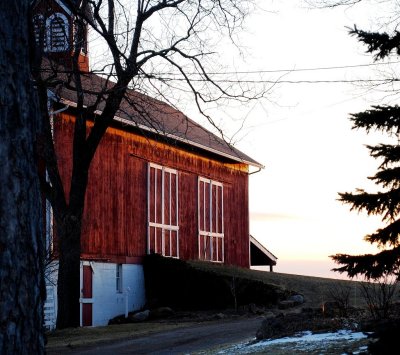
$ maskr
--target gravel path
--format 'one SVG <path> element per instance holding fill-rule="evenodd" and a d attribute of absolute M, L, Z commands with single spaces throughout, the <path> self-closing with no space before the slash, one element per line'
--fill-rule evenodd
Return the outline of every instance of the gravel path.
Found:
<path fill-rule="evenodd" d="M 138 354 L 193 354 L 227 346 L 233 344 L 249 341 L 255 338 L 255 335 L 264 317 L 256 317 L 254 318 L 247 318 L 238 320 L 222 321 L 215 323 L 201 324 L 194 326 L 171 330 L 145 336 L 133 339 L 117 341 L 108 344 L 104 344 L 72 349 L 67 348 L 49 349 L 47 355 L 59 355 L 63 354 L 76 355 L 109 355 Z"/>

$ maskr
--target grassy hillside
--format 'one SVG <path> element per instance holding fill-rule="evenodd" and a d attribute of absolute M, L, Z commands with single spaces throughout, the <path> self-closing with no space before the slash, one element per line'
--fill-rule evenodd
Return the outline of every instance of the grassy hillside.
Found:
<path fill-rule="evenodd" d="M 344 289 L 350 288 L 350 304 L 353 306 L 361 306 L 363 302 L 360 289 L 360 283 L 357 281 L 335 279 L 307 276 L 281 273 L 252 270 L 205 262 L 193 261 L 189 263 L 194 267 L 203 270 L 214 271 L 226 275 L 235 275 L 246 278 L 277 286 L 292 293 L 294 292 L 301 294 L 305 297 L 305 306 L 315 307 L 321 305 L 323 302 L 331 300 L 332 295 Z"/>
<path fill-rule="evenodd" d="M 177 259 L 160 257 L 162 256 L 154 254 L 145 257 L 144 264 L 146 295 L 150 308 L 160 306 L 168 306 L 178 310 L 201 310 L 235 308 L 241 305 L 255 304 L 267 306 L 275 305 L 280 301 L 286 299 L 288 295 L 285 289 L 279 286 L 265 282 L 245 274 L 243 269 L 230 269 L 219 265 L 204 263 L 192 263 Z"/>
<path fill-rule="evenodd" d="M 363 306 L 363 300 L 359 282 L 343 280 L 252 270 L 208 262 L 196 261 L 185 261 L 153 255 L 145 258 L 145 265 L 146 293 L 150 302 L 155 302 L 156 305 L 168 305 L 172 307 L 184 309 L 205 309 L 231 307 L 236 303 L 238 306 L 253 303 L 267 306 L 274 304 L 296 293 L 303 295 L 305 299 L 305 307 L 318 307 L 324 302 L 333 300 L 333 296 L 337 296 L 341 293 L 348 292 L 351 306 Z"/>

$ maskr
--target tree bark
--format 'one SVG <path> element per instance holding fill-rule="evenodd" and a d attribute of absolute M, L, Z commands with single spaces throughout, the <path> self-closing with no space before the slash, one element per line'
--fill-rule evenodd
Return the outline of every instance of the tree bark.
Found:
<path fill-rule="evenodd" d="M 80 265 L 82 222 L 86 190 L 88 185 L 88 174 L 90 165 L 97 148 L 109 125 L 116 113 L 127 89 L 129 78 L 124 78 L 115 90 L 110 94 L 101 119 L 97 120 L 86 140 L 86 121 L 79 123 L 79 117 L 84 117 L 87 113 L 82 106 L 78 111 L 78 118 L 75 124 L 75 132 L 73 144 L 73 168 L 68 203 L 53 204 L 53 209 L 55 216 L 58 241 L 58 253 L 59 261 L 57 289 L 58 304 L 57 317 L 57 329 L 80 326 L 80 304 L 79 299 L 81 295 L 80 276 Z M 64 191 L 58 191 L 57 196 L 61 195 Z M 79 131 L 84 134 L 79 135 Z"/>
<path fill-rule="evenodd" d="M 59 242 L 59 258 L 58 281 L 57 295 L 58 299 L 57 328 L 61 329 L 69 327 L 80 327 L 80 305 L 79 301 L 80 297 L 80 254 L 81 250 L 80 243 L 81 235 L 82 215 L 75 216 L 68 213 L 63 219 L 56 222 L 57 226 L 57 234 Z"/>
<path fill-rule="evenodd" d="M 43 235 L 41 198 L 34 147 L 40 120 L 38 105 L 38 99 L 31 81 L 29 59 L 28 0 L 0 1 L 0 186 L 0 354 L 44 354 L 43 311 L 43 303 L 45 295 L 43 272 Z"/>

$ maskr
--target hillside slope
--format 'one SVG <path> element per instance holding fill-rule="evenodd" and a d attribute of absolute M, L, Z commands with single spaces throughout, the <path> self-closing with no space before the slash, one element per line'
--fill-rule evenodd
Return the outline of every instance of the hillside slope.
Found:
<path fill-rule="evenodd" d="M 212 263 L 196 261 L 191 261 L 189 264 L 196 268 L 220 273 L 224 275 L 241 277 L 261 281 L 264 283 L 277 286 L 292 293 L 298 293 L 304 296 L 305 300 L 304 306 L 314 307 L 318 307 L 324 302 L 332 300 L 332 295 L 336 295 L 340 292 L 348 290 L 350 293 L 350 306 L 360 306 L 364 303 L 360 288 L 360 282 L 356 281 L 336 279 L 316 277 L 282 273 L 262 271 L 240 268 Z"/>
<path fill-rule="evenodd" d="M 144 264 L 146 284 L 146 293 L 150 302 L 157 301 L 149 306 L 162 306 L 168 305 L 174 308 L 183 309 L 207 309 L 232 307 L 235 301 L 238 305 L 244 305 L 252 303 L 268 306 L 275 304 L 294 294 L 300 294 L 304 296 L 304 307 L 317 307 L 326 301 L 330 301 L 341 294 L 347 294 L 351 306 L 361 306 L 363 302 L 359 282 L 353 281 L 260 271 L 214 263 L 201 261 L 185 261 L 162 257 L 158 255 L 150 255 L 145 258 Z"/>

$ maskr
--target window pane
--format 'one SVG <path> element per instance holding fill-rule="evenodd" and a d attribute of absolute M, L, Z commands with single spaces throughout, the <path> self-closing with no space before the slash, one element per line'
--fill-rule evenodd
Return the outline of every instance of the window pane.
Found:
<path fill-rule="evenodd" d="M 212 252 L 212 261 L 218 261 L 218 247 L 217 242 L 218 244 L 218 239 L 221 239 L 219 238 L 213 237 L 211 238 Z"/>
<path fill-rule="evenodd" d="M 204 216 L 205 214 L 204 223 L 204 231 L 211 231 L 210 228 L 210 188 L 211 184 L 209 183 L 205 183 L 204 194 Z"/>
<path fill-rule="evenodd" d="M 217 196 L 216 215 L 217 223 L 216 228 L 216 232 L 219 233 L 223 233 L 223 191 L 222 186 L 217 186 Z"/>
<path fill-rule="evenodd" d="M 170 177 L 172 177 L 171 186 L 171 197 L 170 195 L 171 201 L 171 208 L 170 212 L 171 216 L 171 224 L 175 226 L 179 225 L 178 224 L 177 204 L 177 182 L 178 184 L 177 174 L 174 174 Z"/>
<path fill-rule="evenodd" d="M 177 257 L 178 255 L 178 232 L 176 231 L 170 231 L 171 245 L 170 243 L 171 249 L 171 256 Z"/>
<path fill-rule="evenodd" d="M 217 262 L 223 262 L 224 258 L 224 237 L 223 233 L 224 229 L 223 224 L 223 186 L 221 183 L 211 180 L 207 180 L 203 178 L 199 178 L 198 187 L 198 198 L 199 234 L 198 238 L 199 252 L 199 258 Z"/>
<path fill-rule="evenodd" d="M 155 244 L 155 252 L 159 254 L 163 254 L 162 243 L 162 239 L 163 235 L 162 230 L 163 232 L 162 228 L 156 227 L 154 228 Z"/>
<path fill-rule="evenodd" d="M 178 226 L 178 220 L 177 209 L 178 203 L 177 192 L 178 176 L 176 171 L 156 165 L 149 165 L 149 174 L 148 179 L 149 187 L 149 199 L 148 204 L 149 208 L 148 221 L 148 252 L 158 253 L 166 256 L 179 257 L 178 246 L 178 231 L 176 230 Z"/>
<path fill-rule="evenodd" d="M 164 200 L 163 204 L 164 210 L 164 219 L 163 224 L 170 225 L 171 225 L 170 214 L 170 205 L 171 201 L 170 197 L 171 191 L 170 192 L 171 180 L 171 173 L 166 172 L 165 174 L 164 172 Z"/>
<path fill-rule="evenodd" d="M 156 173 L 155 180 L 155 222 L 161 224 L 162 222 L 162 170 L 158 169 L 155 169 L 155 175 Z"/>
<path fill-rule="evenodd" d="M 217 223 L 217 186 L 213 184 L 211 186 L 211 194 L 212 192 L 211 199 L 211 227 L 210 227 L 212 232 L 216 232 L 217 231 L 216 227 Z"/>
<path fill-rule="evenodd" d="M 152 166 L 149 171 L 149 202 L 148 200 L 149 208 L 149 221 L 151 222 L 155 222 L 155 170 Z"/>
<path fill-rule="evenodd" d="M 199 212 L 198 210 L 199 228 L 200 230 L 204 230 L 205 229 L 205 225 L 204 204 L 204 182 L 200 180 L 199 179 L 198 188 L 198 206 Z"/>
<path fill-rule="evenodd" d="M 156 253 L 157 251 L 156 252 L 155 234 L 155 227 L 149 227 L 149 231 L 148 242 L 149 243 L 148 248 L 149 253 Z"/>

